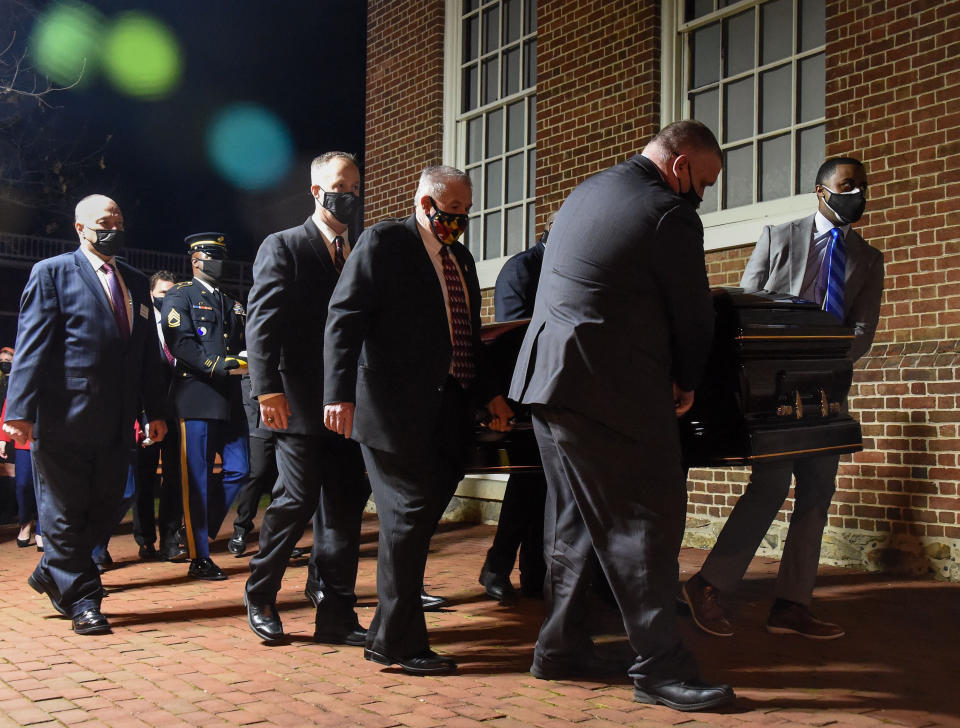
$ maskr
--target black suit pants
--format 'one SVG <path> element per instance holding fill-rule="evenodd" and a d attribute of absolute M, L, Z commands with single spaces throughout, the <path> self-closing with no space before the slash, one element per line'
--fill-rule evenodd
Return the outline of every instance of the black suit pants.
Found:
<path fill-rule="evenodd" d="M 355 587 L 359 553 L 359 539 L 363 507 L 370 492 L 363 471 L 363 461 L 356 443 L 334 435 L 301 435 L 277 433 L 275 447 L 279 476 L 272 501 L 265 512 L 260 530 L 259 551 L 250 561 L 251 574 L 246 585 L 247 596 L 256 604 L 274 603 L 292 551 L 322 501 L 325 509 L 322 529 L 315 529 L 311 563 L 324 586 L 324 598 L 318 610 L 317 618 L 330 631 L 353 629 L 357 623 L 354 607 L 356 603 Z"/>
<path fill-rule="evenodd" d="M 123 494 L 130 461 L 128 447 L 122 444 L 96 445 L 58 442 L 43 438 L 32 443 L 45 550 L 36 569 L 53 580 L 60 594 L 60 602 L 72 617 L 92 607 L 99 607 L 101 598 L 101 579 L 92 559 L 93 548 L 108 538 L 116 523 L 116 517 Z"/>
<path fill-rule="evenodd" d="M 136 500 L 133 510 L 133 533 L 136 542 L 141 545 L 156 543 L 158 532 L 161 547 L 176 545 L 178 539 L 177 532 L 183 520 L 183 505 L 180 487 L 180 441 L 179 422 L 167 421 L 168 431 L 163 441 L 139 448 L 136 455 L 136 467 L 138 471 Z M 155 517 L 155 498 L 159 500 L 159 512 Z M 158 463 L 162 474 L 157 475 Z"/>
<path fill-rule="evenodd" d="M 543 552 L 543 528 L 546 482 L 542 473 L 512 473 L 508 480 L 501 506 L 497 529 L 493 542 L 487 553 L 485 565 L 492 573 L 509 578 L 519 551 L 520 582 L 523 588 L 538 591 L 542 588 L 545 571 Z"/>
<path fill-rule="evenodd" d="M 278 470 L 276 460 L 275 435 L 266 438 L 251 435 L 249 441 L 250 469 L 248 480 L 241 489 L 236 501 L 237 514 L 233 525 L 247 532 L 252 530 L 261 498 L 265 494 L 272 493 L 278 478 Z"/>
<path fill-rule="evenodd" d="M 692 656 L 681 643 L 675 629 L 675 601 L 678 590 L 678 556 L 685 525 L 687 495 L 679 454 L 650 449 L 641 443 L 582 415 L 563 409 L 534 405 L 533 420 L 548 485 L 544 530 L 544 543 L 546 564 L 545 595 L 546 617 L 539 634 L 534 657 L 534 663 L 563 665 L 578 664 L 592 649 L 590 622 L 586 597 L 596 555 L 621 612 L 628 639 L 638 656 L 628 673 L 637 681 L 695 677 L 697 668 Z"/>

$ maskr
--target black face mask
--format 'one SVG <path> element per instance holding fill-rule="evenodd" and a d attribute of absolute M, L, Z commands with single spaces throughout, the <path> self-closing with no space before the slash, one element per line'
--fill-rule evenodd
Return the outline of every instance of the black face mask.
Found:
<path fill-rule="evenodd" d="M 856 222 L 861 218 L 866 206 L 865 194 L 862 190 L 856 189 L 852 191 L 842 193 L 834 192 L 825 187 L 824 188 L 828 195 L 824 200 L 827 207 L 834 212 L 839 221 L 844 224 L 850 224 Z"/>
<path fill-rule="evenodd" d="M 541 235 L 538 242 L 543 245 L 545 246 L 546 245 L 548 240 L 549 230 L 544 230 L 541 234 Z"/>
<path fill-rule="evenodd" d="M 201 261 L 202 265 L 202 269 L 205 274 L 215 281 L 221 280 L 223 276 L 225 264 L 225 260 L 215 259 L 206 259 Z"/>
<path fill-rule="evenodd" d="M 340 223 L 348 225 L 354 221 L 359 210 L 360 200 L 358 196 L 348 192 L 341 193 L 324 191 L 322 203 L 322 207 L 330 212 Z"/>
<path fill-rule="evenodd" d="M 87 228 L 96 234 L 97 241 L 92 243 L 92 247 L 100 254 L 107 257 L 113 257 L 125 246 L 125 231 L 121 230 L 107 230 Z"/>
<path fill-rule="evenodd" d="M 12 362 L 8 361 L 2 361 L 0 364 L 0 372 L 6 375 L 10 374 L 12 367 Z"/>
<path fill-rule="evenodd" d="M 702 198 L 697 193 L 693 182 L 689 164 L 688 165 L 688 175 L 690 183 L 690 188 L 685 192 L 680 192 L 679 196 L 687 201 L 697 210 L 702 202 Z"/>

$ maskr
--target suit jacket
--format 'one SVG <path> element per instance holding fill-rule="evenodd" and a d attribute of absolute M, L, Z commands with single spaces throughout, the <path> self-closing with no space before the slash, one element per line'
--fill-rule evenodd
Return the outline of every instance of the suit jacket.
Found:
<path fill-rule="evenodd" d="M 351 402 L 356 404 L 352 438 L 372 448 L 414 456 L 428 448 L 438 420 L 451 362 L 452 344 L 441 284 L 421 238 L 415 216 L 402 221 L 383 221 L 366 230 L 347 261 L 330 301 L 324 344 L 325 376 L 324 403 Z M 474 351 L 477 356 L 477 376 L 470 393 L 478 404 L 486 404 L 496 393 L 479 336 L 481 295 L 473 258 L 461 243 L 449 246 L 463 274 L 470 308 Z"/>
<path fill-rule="evenodd" d="M 106 292 L 81 249 L 38 262 L 32 270 L 22 296 L 15 359 L 7 396 L 7 419 L 35 422 L 34 437 L 72 443 L 100 445 L 113 442 L 132 448 L 135 421 L 142 404 L 149 419 L 162 419 L 164 412 L 160 370 L 156 350 L 156 332 L 147 280 L 144 275 L 119 259 L 115 263 L 132 299 L 132 331 L 126 342 L 120 334 Z"/>
<path fill-rule="evenodd" d="M 692 205 L 677 196 L 663 181 L 654 163 L 638 155 L 584 181 L 567 197 L 557 215 L 546 248 L 534 313 L 519 354 L 509 396 L 526 404 L 542 404 L 576 411 L 628 436 L 652 444 L 659 442 L 679 456 L 671 382 L 692 391 L 702 375 L 711 345 L 714 315 L 705 268 L 702 225 Z"/>
<path fill-rule="evenodd" d="M 740 286 L 747 290 L 764 290 L 796 296 L 800 295 L 813 233 L 815 214 L 805 218 L 776 226 L 765 226 L 743 274 Z M 846 251 L 844 302 L 844 324 L 855 329 L 856 338 L 850 352 L 850 358 L 855 361 L 868 351 L 873 341 L 878 321 L 882 295 L 884 274 L 884 262 L 882 253 L 868 244 L 852 227 L 845 237 Z"/>
<path fill-rule="evenodd" d="M 494 297 L 496 321 L 508 321 L 532 317 L 545 248 L 544 243 L 538 241 L 536 245 L 511 257 L 503 266 L 496 280 Z"/>
<path fill-rule="evenodd" d="M 253 397 L 271 393 L 285 393 L 291 410 L 286 432 L 297 434 L 333 434 L 323 425 L 323 408 L 324 368 L 323 339 L 329 301 L 339 278 L 323 237 L 311 217 L 303 225 L 278 232 L 267 237 L 258 250 L 253 269 L 254 282 L 248 298 L 247 334 L 249 364 Z M 259 406 L 255 413 L 259 420 Z"/>
<path fill-rule="evenodd" d="M 222 367 L 222 360 L 229 355 L 237 356 L 244 348 L 244 311 L 243 306 L 221 291 L 222 297 L 210 292 L 202 283 L 196 279 L 180 283 L 169 290 L 164 298 L 162 309 L 163 331 L 168 348 L 176 359 L 176 368 L 171 391 L 178 418 L 244 421 L 239 376 L 228 374 Z"/>

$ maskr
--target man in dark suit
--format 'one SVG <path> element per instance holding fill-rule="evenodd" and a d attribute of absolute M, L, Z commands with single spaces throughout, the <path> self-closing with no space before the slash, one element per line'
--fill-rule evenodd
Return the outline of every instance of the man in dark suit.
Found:
<path fill-rule="evenodd" d="M 244 307 L 219 288 L 228 251 L 223 234 L 211 232 L 191 235 L 186 238 L 194 274 L 193 279 L 176 285 L 165 294 L 162 309 L 165 343 L 176 361 L 172 396 L 180 423 L 181 439 L 180 461 L 186 464 L 181 473 L 181 489 L 189 560 L 188 577 L 203 580 L 224 580 L 227 576 L 210 558 L 209 540 L 215 538 L 222 522 L 248 475 L 248 435 L 240 388 L 240 375 L 245 369 L 245 362 L 238 357 L 244 348 Z M 213 471 L 218 452 L 222 463 L 222 477 L 216 480 Z"/>
<path fill-rule="evenodd" d="M 133 535 L 139 546 L 139 557 L 145 560 L 159 559 L 170 561 L 186 558 L 187 552 L 179 543 L 178 532 L 184 516 L 180 492 L 179 450 L 180 446 L 179 426 L 169 394 L 174 372 L 175 361 L 164 340 L 161 313 L 164 296 L 175 283 L 174 273 L 162 270 L 150 276 L 150 292 L 153 305 L 151 311 L 155 327 L 155 351 L 161 366 L 163 391 L 167 398 L 167 437 L 161 442 L 157 442 L 150 432 L 143 432 L 136 456 L 137 480 L 135 506 L 133 510 Z M 154 547 L 159 532 L 160 551 Z M 155 514 L 155 498 L 159 500 L 159 511 Z M 156 476 L 159 464 L 162 476 Z"/>
<path fill-rule="evenodd" d="M 479 580 L 487 595 L 505 605 L 516 601 L 516 592 L 509 579 L 519 552 L 521 590 L 526 596 L 542 597 L 545 568 L 543 556 L 543 517 L 547 482 L 541 472 L 516 472 L 510 474 L 503 496 L 496 533 L 481 570 Z M 546 243 L 555 217 L 554 212 L 548 217 L 544 230 L 534 246 L 511 257 L 498 274 L 494 290 L 495 320 L 499 322 L 530 318 L 533 312 Z M 535 447 L 529 446 L 530 453 L 510 449 L 509 456 L 523 462 L 540 460 Z"/>
<path fill-rule="evenodd" d="M 809 610 L 817 572 L 822 536 L 835 486 L 839 455 L 827 455 L 753 465 L 748 486 L 732 511 L 702 569 L 684 585 L 684 594 L 697 625 L 710 634 L 732 637 L 733 629 L 719 602 L 719 594 L 735 589 L 787 496 L 794 475 L 796 479 L 795 499 L 775 589 L 776 598 L 765 628 L 773 634 L 796 634 L 812 639 L 835 639 L 845 635 L 841 626 L 818 619 Z M 867 176 L 862 164 L 856 159 L 841 157 L 825 161 L 818 172 L 814 188 L 820 202 L 816 214 L 782 225 L 765 227 L 749 260 L 741 282 L 742 288 L 786 293 L 820 303 L 856 332 L 849 358 L 855 361 L 869 350 L 877 326 L 882 295 L 884 271 L 883 254 L 865 242 L 850 225 L 860 219 L 866 204 Z"/>
<path fill-rule="evenodd" d="M 325 380 L 325 421 L 329 428 L 360 443 L 370 478 L 380 522 L 378 557 L 378 606 L 367 635 L 365 658 L 386 665 L 398 663 L 409 674 L 434 674 L 454 671 L 455 662 L 430 651 L 420 593 L 430 539 L 442 514 L 463 475 L 474 404 L 487 404 L 493 430 L 507 431 L 512 413 L 502 395 L 495 396 L 480 344 L 480 292 L 472 255 L 457 241 L 466 226 L 473 197 L 469 178 L 464 172 L 439 165 L 423 170 L 415 197 L 416 212 L 404 221 L 385 221 L 366 230 L 345 267 L 331 299 L 324 344 Z"/>
<path fill-rule="evenodd" d="M 275 495 L 262 520 L 258 553 L 252 558 L 245 596 L 249 627 L 265 641 L 278 641 L 284 636 L 275 601 L 290 555 L 310 518 L 315 517 L 306 596 L 317 606 L 314 639 L 319 642 L 363 646 L 367 636 L 354 611 L 362 513 L 370 493 L 358 444 L 324 428 L 322 403 L 324 379 L 323 332 L 327 317 L 327 305 L 345 263 L 351 256 L 360 213 L 360 173 L 353 155 L 331 151 L 316 158 L 311 165 L 311 193 L 315 200 L 315 212 L 303 225 L 267 236 L 256 256 L 247 323 L 248 353 L 253 398 L 257 398 L 263 425 L 276 432 L 276 455 L 279 477 Z"/>
<path fill-rule="evenodd" d="M 5 430 L 20 444 L 31 440 L 44 534 L 44 554 L 27 583 L 38 592 L 46 593 L 57 611 L 70 618 L 77 634 L 97 634 L 110 631 L 110 625 L 99 609 L 103 593 L 99 573 L 92 560 L 92 549 L 106 538 L 115 521 L 129 465 L 136 416 L 143 404 L 154 439 L 161 441 L 165 435 L 159 366 L 154 350 L 154 330 L 147 280 L 139 271 L 114 258 L 124 242 L 123 215 L 115 202 L 102 195 L 91 195 L 77 203 L 75 223 L 80 249 L 36 263 L 22 295 L 15 360 L 7 397 Z"/>
<path fill-rule="evenodd" d="M 678 580 L 677 560 L 685 524 L 686 492 L 676 419 L 693 404 L 693 391 L 705 367 L 713 331 L 713 311 L 705 268 L 702 227 L 695 211 L 704 188 L 715 183 L 722 165 L 721 151 L 712 133 L 699 122 L 683 121 L 666 126 L 638 155 L 584 181 L 569 195 L 558 212 L 546 251 L 534 313 L 520 352 L 509 396 L 530 406 L 548 485 L 544 533 L 546 618 L 537 640 L 531 673 L 545 679 L 575 677 L 620 668 L 594 655 L 585 593 L 591 580 L 595 553 L 621 611 L 629 642 L 638 655 L 628 672 L 635 682 L 634 699 L 684 710 L 705 710 L 731 701 L 731 687 L 701 684 L 694 661 L 677 636 L 674 617 Z"/>

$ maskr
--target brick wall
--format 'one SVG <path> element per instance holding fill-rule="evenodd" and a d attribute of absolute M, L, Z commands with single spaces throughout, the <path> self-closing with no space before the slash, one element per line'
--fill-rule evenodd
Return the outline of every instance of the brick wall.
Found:
<path fill-rule="evenodd" d="M 429 164 L 437 164 L 442 160 L 443 124 L 442 108 L 443 91 L 444 0 L 368 0 L 365 151 L 365 222 L 367 226 L 388 217 L 406 217 L 413 212 L 413 199 L 420 171 Z"/>

